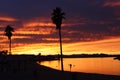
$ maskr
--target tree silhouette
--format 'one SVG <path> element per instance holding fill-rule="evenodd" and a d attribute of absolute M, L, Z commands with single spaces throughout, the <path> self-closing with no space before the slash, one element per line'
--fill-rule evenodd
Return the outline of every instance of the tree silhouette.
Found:
<path fill-rule="evenodd" d="M 8 24 L 5 30 L 5 36 L 7 36 L 9 40 L 9 54 L 11 54 L 11 38 L 13 34 L 11 33 L 14 32 L 14 28 L 13 28 L 9 25 Z"/>
<path fill-rule="evenodd" d="M 64 17 L 65 13 L 61 11 L 63 10 L 62 9 L 58 7 L 57 7 L 53 10 L 52 17 L 51 18 L 54 24 L 56 25 L 56 29 L 60 30 L 59 31 L 59 37 L 60 45 L 60 49 L 61 57 L 60 55 L 61 63 L 61 67 L 62 71 L 64 71 L 63 64 L 63 60 L 62 56 L 63 58 L 62 47 L 62 42 L 61 37 L 62 39 L 61 32 L 61 28 L 62 20 L 66 18 Z"/>

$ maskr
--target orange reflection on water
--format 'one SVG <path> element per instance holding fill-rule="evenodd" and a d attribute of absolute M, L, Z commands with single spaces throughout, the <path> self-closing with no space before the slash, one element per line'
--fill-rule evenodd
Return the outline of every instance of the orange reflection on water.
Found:
<path fill-rule="evenodd" d="M 71 58 L 67 59 L 64 59 L 64 68 L 66 71 L 70 71 L 70 67 L 69 64 L 73 64 L 72 65 L 71 71 L 79 72 L 92 73 L 105 74 L 116 75 L 120 75 L 120 67 L 119 69 L 120 65 L 120 61 L 116 60 L 113 60 L 113 58 Z M 44 61 L 46 62 L 42 62 L 39 64 L 51 67 L 55 69 L 59 69 L 60 71 L 60 63 L 57 61 L 52 61 L 48 62 L 50 61 Z"/>

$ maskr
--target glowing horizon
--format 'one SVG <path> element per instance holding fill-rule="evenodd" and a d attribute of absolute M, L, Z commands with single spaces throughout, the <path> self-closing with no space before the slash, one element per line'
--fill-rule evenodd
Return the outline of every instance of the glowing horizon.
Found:
<path fill-rule="evenodd" d="M 67 55 L 72 54 L 84 54 L 82 53 L 87 54 L 101 53 L 112 54 L 118 54 L 120 53 L 119 48 L 118 44 L 119 46 L 120 44 L 120 38 L 116 38 L 115 40 L 114 38 L 112 39 L 105 40 L 90 42 L 85 42 L 69 43 L 63 43 L 63 53 Z M 59 41 L 58 43 L 48 44 L 34 44 L 26 45 L 28 44 L 22 45 L 21 45 L 18 47 L 13 48 L 12 50 L 13 54 L 34 54 L 36 55 L 40 53 L 43 55 L 47 55 L 52 54 L 50 55 L 59 54 Z M 17 43 L 16 45 L 18 45 Z M 110 46 L 112 47 L 109 47 Z M 106 48 L 103 48 L 104 47 Z"/>

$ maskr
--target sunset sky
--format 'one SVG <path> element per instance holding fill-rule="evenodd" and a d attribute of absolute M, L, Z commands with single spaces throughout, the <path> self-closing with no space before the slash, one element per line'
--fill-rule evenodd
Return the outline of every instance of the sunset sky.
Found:
<path fill-rule="evenodd" d="M 62 28 L 62 33 L 63 49 L 63 53 L 66 54 L 70 54 L 87 53 L 91 54 L 92 53 L 105 53 L 116 54 L 120 53 L 120 0 L 0 0 L 0 51 L 3 50 L 8 50 L 9 44 L 8 38 L 4 35 L 4 31 L 7 25 L 11 25 L 15 30 L 12 37 L 12 54 L 35 54 L 42 53 L 43 55 L 50 54 L 57 54 L 60 52 L 59 49 L 59 41 L 58 30 L 56 30 L 55 25 L 52 23 L 51 18 L 51 14 L 54 8 L 58 7 L 57 6 L 62 8 L 62 10 L 66 13 L 65 17 L 67 18 L 63 21 Z"/>

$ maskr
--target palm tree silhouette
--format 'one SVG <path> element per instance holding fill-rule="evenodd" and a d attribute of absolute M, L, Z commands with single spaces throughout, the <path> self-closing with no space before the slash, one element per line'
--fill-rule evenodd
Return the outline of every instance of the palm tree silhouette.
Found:
<path fill-rule="evenodd" d="M 62 42 L 61 37 L 62 39 L 61 34 L 61 28 L 62 20 L 66 18 L 64 17 L 65 13 L 61 11 L 63 10 L 62 9 L 58 7 L 57 7 L 53 10 L 52 17 L 51 18 L 54 24 L 56 25 L 56 29 L 60 30 L 59 31 L 59 37 L 60 45 L 60 49 L 61 57 L 60 55 L 61 63 L 61 70 L 64 71 L 63 64 L 63 59 L 62 56 L 63 58 L 62 47 Z"/>
<path fill-rule="evenodd" d="M 14 28 L 13 28 L 9 25 L 8 24 L 5 30 L 5 36 L 7 36 L 9 40 L 9 54 L 11 54 L 11 38 L 13 34 L 11 33 L 14 32 Z"/>

